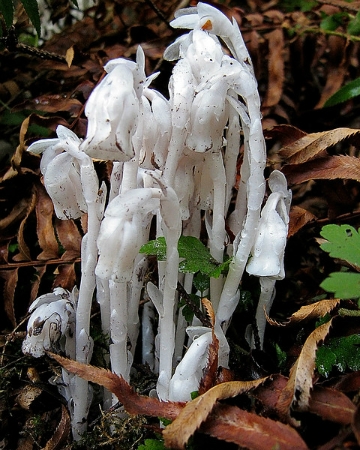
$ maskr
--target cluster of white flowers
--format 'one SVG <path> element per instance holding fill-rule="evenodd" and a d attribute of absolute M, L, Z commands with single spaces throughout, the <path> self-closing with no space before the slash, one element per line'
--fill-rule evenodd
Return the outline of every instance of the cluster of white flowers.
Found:
<path fill-rule="evenodd" d="M 225 333 L 240 297 L 239 289 L 244 270 L 260 278 L 261 292 L 257 320 L 262 345 L 265 326 L 263 304 L 268 310 L 274 294 L 275 280 L 284 277 L 283 261 L 291 196 L 284 177 L 278 170 L 272 173 L 269 182 L 271 193 L 264 207 L 266 150 L 261 126 L 260 101 L 251 61 L 236 22 L 228 20 L 219 10 L 199 2 L 197 6 L 178 11 L 171 26 L 191 29 L 167 48 L 163 57 L 176 62 L 169 84 L 169 100 L 149 87 L 156 74 L 146 77 L 144 52 L 139 45 L 135 62 L 119 58 L 111 61 L 105 67 L 107 74 L 90 95 L 85 111 L 88 121 L 87 135 L 82 142 L 72 131 L 60 126 L 57 130 L 58 139 L 38 141 L 27 149 L 32 152 L 43 153 L 41 165 L 45 186 L 54 204 L 56 214 L 60 219 L 77 218 L 86 211 L 88 215 L 88 229 L 82 244 L 82 275 L 77 302 L 57 300 L 59 293 L 52 294 L 46 310 L 42 310 L 43 300 L 34 306 L 23 351 L 38 356 L 58 343 L 60 334 L 71 341 L 75 351 L 67 354 L 81 362 L 89 362 L 92 348 L 89 333 L 91 304 L 94 293 L 100 306 L 103 330 L 110 338 L 110 364 L 113 371 L 129 380 L 141 320 L 143 359 L 158 375 L 157 394 L 161 400 L 189 400 L 191 392 L 197 390 L 207 358 L 213 332 L 196 319 L 190 324 L 186 322 L 178 306 L 177 284 L 179 280 L 189 294 L 192 290 L 193 274 L 179 274 L 178 240 L 181 234 L 199 238 L 204 222 L 211 256 L 221 264 L 227 251 L 232 258 L 227 275 L 210 280 L 209 294 L 215 314 L 215 333 L 219 341 L 219 366 L 228 367 L 229 349 Z M 166 243 L 166 260 L 158 262 L 158 283 L 145 282 L 148 260 L 138 251 L 149 239 L 151 223 L 156 225 L 156 237 L 164 236 Z M 75 376 L 68 395 L 73 397 L 73 431 L 75 439 L 85 431 L 88 403 L 80 400 L 88 397 L 88 383 Z M 91 158 L 114 161 L 109 189 L 100 184 Z M 244 147 L 238 191 L 234 189 L 240 144 Z M 140 321 L 138 310 L 144 287 L 151 301 L 146 304 Z M 227 239 L 226 223 L 236 239 L 231 245 L 225 246 Z M 157 314 L 158 330 L 151 327 Z M 49 336 L 41 336 L 39 323 Z M 234 198 L 235 206 L 229 215 L 230 204 Z M 225 52 L 219 39 L 228 47 Z M 71 322 L 72 335 L 67 331 Z M 50 317 L 62 317 L 57 322 Z"/>

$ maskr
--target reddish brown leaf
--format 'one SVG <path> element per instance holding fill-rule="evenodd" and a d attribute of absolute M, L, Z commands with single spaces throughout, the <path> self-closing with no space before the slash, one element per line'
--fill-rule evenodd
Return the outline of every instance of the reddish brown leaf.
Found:
<path fill-rule="evenodd" d="M 66 369 L 71 372 L 78 375 L 86 380 L 102 385 L 114 394 L 115 394 L 126 410 L 130 414 L 139 414 L 157 417 L 164 417 L 172 420 L 176 418 L 184 406 L 184 403 L 178 402 L 162 402 L 157 399 L 137 394 L 127 382 L 121 377 L 107 370 L 84 364 L 61 357 L 55 354 L 50 353 L 48 354 Z"/>
<path fill-rule="evenodd" d="M 311 393 L 309 404 L 309 412 L 316 414 L 322 417 L 323 419 L 342 424 L 350 424 L 355 410 L 355 406 L 347 396 L 337 390 L 315 385 Z M 274 414 L 276 411 L 276 407 L 279 398 L 282 392 L 286 387 L 288 379 L 281 375 L 276 375 L 263 385 L 256 388 L 253 394 L 263 405 L 267 414 Z"/>
<path fill-rule="evenodd" d="M 232 442 L 242 447 L 252 450 L 260 450 L 276 448 L 283 450 L 307 450 L 307 446 L 295 429 L 287 425 L 240 409 L 234 406 L 224 405 L 219 404 L 206 422 L 201 428 L 201 431 L 228 442 Z"/>
<path fill-rule="evenodd" d="M 301 164 L 287 165 L 283 167 L 282 171 L 286 177 L 289 185 L 293 185 L 315 179 L 350 179 L 360 181 L 360 159 L 355 157 L 345 156 L 332 156 L 330 157 L 321 158 Z"/>
<path fill-rule="evenodd" d="M 55 279 L 52 286 L 56 287 L 60 286 L 67 290 L 71 291 L 76 283 L 75 263 L 70 263 L 72 264 L 62 264 L 58 266 L 55 273 L 56 275 Z"/>
<path fill-rule="evenodd" d="M 73 220 L 61 220 L 56 218 L 55 221 L 56 232 L 59 240 L 61 244 L 65 251 L 62 256 L 61 259 L 65 261 L 71 261 L 75 259 L 80 257 L 81 241 L 82 237 L 81 236 L 78 228 Z"/>
<path fill-rule="evenodd" d="M 37 298 L 38 294 L 39 287 L 43 276 L 46 271 L 46 265 L 42 265 L 44 266 L 40 266 L 36 267 L 36 277 L 34 281 L 32 281 L 30 295 L 29 304 L 30 304 Z"/>
<path fill-rule="evenodd" d="M 18 268 L 13 269 L 5 269 L 0 271 L 0 277 L 5 281 L 3 289 L 3 304 L 5 313 L 14 328 L 16 327 L 16 320 L 14 306 L 14 296 L 16 287 L 18 280 Z"/>
<path fill-rule="evenodd" d="M 352 426 L 352 429 L 355 436 L 358 444 L 360 445 L 360 414 L 359 405 L 358 405 L 354 414 Z"/>
<path fill-rule="evenodd" d="M 322 419 L 346 425 L 351 424 L 356 407 L 346 395 L 336 390 L 323 387 L 315 387 L 311 395 L 309 403 L 309 411 L 322 417 Z"/>
<path fill-rule="evenodd" d="M 51 95 L 43 95 L 36 98 L 28 100 L 18 105 L 14 109 L 14 111 L 22 111 L 26 109 L 40 111 L 45 112 L 56 113 L 60 111 L 64 111 L 69 112 L 72 117 L 77 116 L 82 109 L 82 105 L 80 101 L 76 99 L 64 96 L 57 94 Z"/>
<path fill-rule="evenodd" d="M 247 392 L 263 383 L 268 378 L 262 378 L 251 381 L 238 381 L 226 382 L 213 387 L 202 395 L 187 403 L 176 419 L 171 424 L 167 426 L 163 433 L 165 445 L 171 448 L 178 449 L 182 449 L 185 445 L 190 437 L 208 417 L 218 400 L 234 397 L 242 393 Z"/>
<path fill-rule="evenodd" d="M 360 130 L 348 128 L 338 128 L 327 131 L 309 134 L 295 142 L 283 148 L 279 153 L 289 164 L 299 164 L 308 161 L 316 156 L 318 156 L 327 149 L 346 139 L 358 141 L 360 136 Z"/>
<path fill-rule="evenodd" d="M 343 375 L 330 386 L 334 389 L 336 389 L 342 392 L 355 392 L 359 390 L 360 388 L 360 371 L 356 371 L 348 374 Z"/>
<path fill-rule="evenodd" d="M 69 435 L 70 431 L 70 418 L 66 408 L 63 404 L 61 410 L 62 412 L 61 419 L 53 435 L 49 441 L 45 444 L 44 450 L 59 450 L 64 447 L 61 446 L 67 439 Z"/>
<path fill-rule="evenodd" d="M 54 211 L 53 204 L 50 198 L 47 194 L 44 187 L 39 184 L 36 186 L 37 198 L 36 208 L 37 228 L 37 234 L 40 246 L 43 251 L 38 255 L 37 260 L 43 260 L 56 259 L 60 255 L 58 254 L 59 246 L 54 232 L 53 221 L 53 213 Z"/>
<path fill-rule="evenodd" d="M 280 141 L 283 146 L 288 146 L 294 142 L 295 142 L 307 135 L 306 133 L 292 125 L 282 124 L 283 125 L 278 125 L 268 128 L 264 130 L 264 135 L 266 139 L 275 139 Z"/>
<path fill-rule="evenodd" d="M 315 367 L 315 360 L 316 352 L 319 342 L 325 339 L 330 329 L 332 322 L 332 318 L 330 321 L 320 326 L 313 331 L 306 340 L 299 356 L 297 360 L 290 371 L 290 376 L 286 386 L 281 393 L 277 404 L 277 408 L 282 417 L 286 418 L 295 424 L 296 422 L 291 418 L 290 411 L 293 406 L 298 410 L 303 411 L 308 409 L 310 394 L 313 382 L 312 380 Z"/>
<path fill-rule="evenodd" d="M 269 52 L 268 67 L 269 75 L 267 92 L 263 103 L 263 107 L 271 107 L 278 104 L 282 96 L 284 77 L 284 62 L 283 58 L 284 44 L 283 28 L 276 28 L 276 29 L 265 35 L 269 43 Z"/>
<path fill-rule="evenodd" d="M 17 238 L 19 253 L 14 256 L 13 259 L 15 261 L 22 261 L 26 260 L 30 261 L 32 259 L 29 248 L 25 241 L 24 232 L 27 220 L 32 212 L 36 206 L 36 194 L 35 190 L 32 194 L 31 200 L 28 206 L 27 210 L 26 215 L 20 224 L 17 236 Z"/>
<path fill-rule="evenodd" d="M 291 208 L 289 216 L 289 223 L 288 238 L 295 234 L 308 223 L 312 222 L 312 221 L 316 220 L 316 216 L 311 213 L 305 209 L 302 208 L 295 205 Z"/>

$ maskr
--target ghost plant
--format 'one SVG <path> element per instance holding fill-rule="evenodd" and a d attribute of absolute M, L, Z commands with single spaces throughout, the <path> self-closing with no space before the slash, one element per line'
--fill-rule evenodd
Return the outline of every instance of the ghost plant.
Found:
<path fill-rule="evenodd" d="M 35 142 L 27 150 L 43 154 L 41 165 L 45 186 L 54 204 L 55 212 L 60 219 L 75 219 L 87 212 L 87 230 L 82 243 L 82 268 L 78 299 L 71 307 L 65 302 L 65 310 L 74 328 L 73 339 L 57 321 L 49 322 L 49 313 L 40 299 L 33 306 L 24 351 L 39 357 L 45 350 L 65 350 L 55 345 L 60 332 L 76 349 L 67 355 L 81 362 L 90 362 L 92 345 L 89 329 L 92 297 L 99 302 L 103 331 L 109 338 L 109 363 L 112 370 L 129 381 L 141 322 L 143 360 L 158 374 L 157 395 L 162 400 L 189 400 L 191 392 L 198 388 L 214 332 L 219 342 L 218 365 L 228 367 L 229 353 L 226 331 L 240 297 L 240 285 L 245 269 L 260 279 L 261 295 L 256 318 L 262 345 L 264 336 L 263 306 L 268 312 L 274 295 L 275 281 L 284 276 L 283 261 L 291 196 L 281 172 L 274 172 L 269 179 L 271 194 L 262 210 L 266 185 L 264 174 L 266 154 L 261 124 L 260 101 L 251 60 L 236 22 L 229 20 L 216 8 L 200 2 L 197 6 L 177 11 L 171 26 L 190 30 L 167 48 L 163 57 L 175 63 L 169 83 L 169 100 L 149 86 L 157 74 L 146 77 L 144 53 L 139 45 L 135 62 L 120 58 L 108 62 L 105 67 L 106 75 L 89 97 L 85 110 L 89 123 L 84 141 L 60 125 L 57 130 L 58 138 Z M 177 286 L 180 281 L 187 293 L 192 293 L 193 273 L 179 273 L 178 242 L 181 234 L 198 238 L 205 236 L 211 256 L 220 264 L 228 255 L 231 259 L 228 273 L 210 280 L 209 296 L 215 315 L 214 330 L 204 327 L 196 318 L 188 324 L 179 310 Z M 88 382 L 64 373 L 63 378 L 73 405 L 72 424 L 75 440 L 86 430 Z M 148 259 L 138 251 L 149 240 L 151 229 L 166 241 L 166 258 L 157 262 L 157 280 L 145 283 Z M 112 172 L 108 185 L 99 185 L 92 158 L 112 161 Z M 36 338 L 40 326 L 34 327 L 34 320 L 46 330 L 52 330 L 52 322 L 57 324 L 56 340 Z M 240 144 L 243 148 L 239 188 L 234 189 Z M 236 238 L 226 249 L 227 227 Z M 51 307 L 58 311 L 64 305 L 54 301 Z M 147 301 L 139 318 L 140 299 Z"/>

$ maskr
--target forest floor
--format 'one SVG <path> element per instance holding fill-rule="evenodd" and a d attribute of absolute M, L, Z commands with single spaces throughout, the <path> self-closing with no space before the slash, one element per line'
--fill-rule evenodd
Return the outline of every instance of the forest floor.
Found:
<path fill-rule="evenodd" d="M 264 2 L 256 0 L 238 1 L 225 0 L 209 2 L 238 21 L 253 61 L 262 101 L 263 126 L 268 156 L 266 175 L 276 168 L 283 172 L 293 193 L 288 240 L 285 257 L 286 278 L 277 283 L 277 292 L 267 327 L 265 350 L 246 351 L 245 326 L 254 314 L 252 296 L 256 290 L 250 277 L 244 280 L 242 310 L 237 310 L 230 330 L 232 380 L 237 381 L 269 377 L 267 383 L 226 403 L 250 414 L 246 429 L 244 416 L 234 421 L 232 433 L 227 429 L 215 439 L 205 427 L 195 434 L 189 448 L 267 448 L 265 439 L 278 433 L 282 440 L 279 448 L 317 449 L 322 450 L 360 448 L 360 417 L 359 413 L 360 363 L 359 342 L 355 339 L 351 355 L 341 363 L 335 360 L 329 371 L 314 370 L 316 349 L 326 338 L 360 337 L 359 306 L 356 299 L 340 301 L 319 286 L 333 271 L 358 268 L 330 256 L 320 248 L 322 227 L 327 224 L 348 225 L 357 230 L 360 225 L 360 104 L 358 96 L 333 106 L 324 106 L 327 100 L 344 85 L 360 76 L 360 18 L 357 31 L 348 27 L 359 9 L 359 2 L 283 0 Z M 47 356 L 36 360 L 21 353 L 21 342 L 25 335 L 28 307 L 34 299 L 58 286 L 71 290 L 79 276 L 82 224 L 78 221 L 59 221 L 53 214 L 52 204 L 42 185 L 38 157 L 24 151 L 31 142 L 42 137 L 52 137 L 58 124 L 66 125 L 80 137 L 86 134 L 85 102 L 103 74 L 103 66 L 109 59 L 123 57 L 133 59 L 140 43 L 146 54 L 146 73 L 161 72 L 152 85 L 165 95 L 173 64 L 162 59 L 163 50 L 180 34 L 169 26 L 175 10 L 197 2 L 162 0 L 100 0 L 79 20 L 74 18 L 74 9 L 67 0 L 54 0 L 52 8 L 52 19 L 56 25 L 63 16 L 60 29 L 34 50 L 36 39 L 22 7 L 17 7 L 14 34 L 20 40 L 6 39 L 0 53 L 0 272 L 2 299 L 0 305 L 0 449 L 73 449 L 77 448 L 136 449 L 148 439 L 158 439 L 161 433 L 157 420 L 142 414 L 122 420 L 114 411 L 101 411 L 98 406 L 91 409 L 89 431 L 83 443 L 71 443 L 68 413 L 55 387 L 46 382 L 60 370 L 56 362 Z M 132 381 L 137 393 L 147 393 L 155 384 L 154 376 L 144 366 L 136 365 L 137 371 Z M 295 401 L 280 409 L 282 391 L 288 392 L 292 381 Z M 111 170 L 109 163 L 97 162 L 98 176 L 106 181 Z M 96 327 L 97 309 L 94 305 L 94 339 L 101 350 L 101 336 Z M 328 322 L 330 328 L 314 336 L 317 325 Z M 148 442 L 146 449 L 163 448 L 160 439 L 157 444 Z M 99 356 L 94 352 L 93 365 L 100 365 Z M 287 423 L 287 433 L 275 427 Z M 307 375 L 313 380 L 306 392 Z M 323 306 L 321 300 L 337 300 Z M 293 368 L 296 361 L 304 373 Z M 245 436 L 240 442 L 232 434 Z M 307 394 L 306 407 L 300 407 Z"/>

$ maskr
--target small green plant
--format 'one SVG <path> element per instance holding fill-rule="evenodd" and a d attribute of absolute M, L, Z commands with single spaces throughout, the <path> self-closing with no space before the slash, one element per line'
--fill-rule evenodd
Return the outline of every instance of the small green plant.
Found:
<path fill-rule="evenodd" d="M 319 285 L 326 291 L 332 293 L 338 298 L 343 299 L 355 299 L 360 297 L 360 235 L 356 229 L 348 225 L 327 225 L 322 228 L 320 235 L 328 241 L 320 245 L 321 249 L 327 252 L 331 257 L 340 259 L 346 262 L 349 266 L 354 268 L 357 272 L 350 272 L 346 266 L 342 271 L 332 273 Z"/>
<path fill-rule="evenodd" d="M 323 226 L 320 235 L 327 240 L 320 245 L 321 249 L 327 252 L 331 257 L 340 259 L 346 263 L 347 267 L 344 266 L 341 271 L 332 273 L 319 285 L 326 291 L 332 293 L 338 298 L 343 299 L 358 299 L 360 295 L 360 235 L 356 229 L 348 225 L 331 225 Z M 328 377 L 334 368 L 343 373 L 347 369 L 355 371 L 360 369 L 360 335 L 354 334 L 349 336 L 332 338 L 317 350 L 316 363 L 318 372 L 323 376 Z M 351 315 L 352 311 L 343 310 L 346 315 Z M 349 271 L 349 266 L 353 268 L 356 271 Z M 341 316 L 341 309 L 339 313 Z"/>
<path fill-rule="evenodd" d="M 205 276 L 209 277 L 218 278 L 222 273 L 227 270 L 231 260 L 229 259 L 220 264 L 211 256 L 208 248 L 197 238 L 190 236 L 181 236 L 178 243 L 179 256 L 182 260 L 178 267 L 181 273 L 200 273 Z M 155 240 L 150 241 L 141 247 L 140 253 L 144 253 L 150 256 L 156 256 L 159 261 L 164 261 L 166 258 L 166 243 L 164 237 L 160 237 Z"/>

